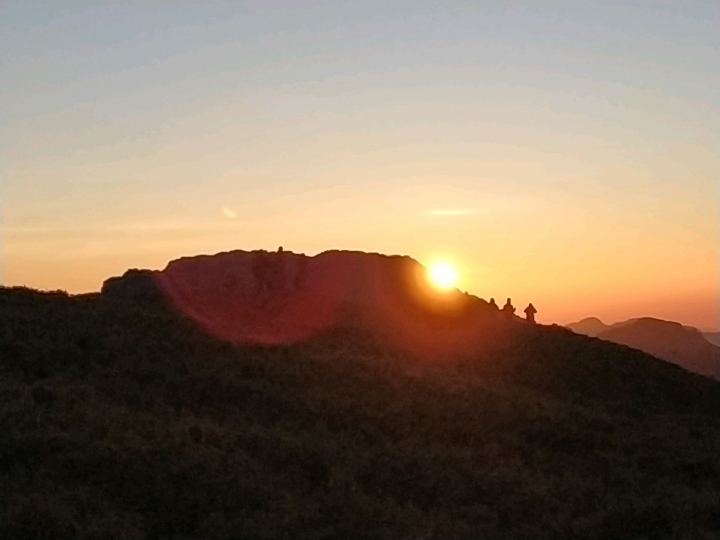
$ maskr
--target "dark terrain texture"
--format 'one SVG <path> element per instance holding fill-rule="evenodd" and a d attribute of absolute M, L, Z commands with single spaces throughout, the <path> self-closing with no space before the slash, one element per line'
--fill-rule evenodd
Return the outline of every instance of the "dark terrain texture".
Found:
<path fill-rule="evenodd" d="M 474 353 L 435 360 L 410 354 L 357 327 L 343 324 L 296 345 L 268 347 L 231 345 L 212 338 L 153 296 L 132 300 L 91 295 L 76 297 L 17 289 L 0 289 L 0 538 L 7 539 L 457 539 L 720 539 L 720 384 L 624 346 L 576 334 L 559 327 L 541 327 L 497 318 L 478 329 L 480 345 Z"/>
<path fill-rule="evenodd" d="M 708 332 L 703 334 L 706 340 L 715 345 L 719 345 L 720 347 L 720 332 Z"/>

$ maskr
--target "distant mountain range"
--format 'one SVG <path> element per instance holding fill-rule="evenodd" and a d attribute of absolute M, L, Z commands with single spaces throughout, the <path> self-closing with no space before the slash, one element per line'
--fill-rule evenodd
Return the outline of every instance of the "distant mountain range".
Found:
<path fill-rule="evenodd" d="M 632 319 L 611 325 L 606 324 L 596 317 L 590 317 L 566 326 L 575 332 L 635 348 L 699 374 L 716 377 L 720 376 L 720 339 L 720 333 L 703 334 L 698 329 L 675 322 L 652 318 L 642 318 Z"/>

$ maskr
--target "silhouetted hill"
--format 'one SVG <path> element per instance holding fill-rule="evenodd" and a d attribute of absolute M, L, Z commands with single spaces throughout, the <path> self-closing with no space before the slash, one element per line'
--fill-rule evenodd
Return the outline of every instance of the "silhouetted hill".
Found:
<path fill-rule="evenodd" d="M 577 322 L 566 325 L 566 327 L 577 333 L 594 337 L 611 328 L 598 318 L 594 317 L 589 317 Z"/>
<path fill-rule="evenodd" d="M 720 376 L 720 348 L 710 343 L 697 329 L 674 322 L 651 318 L 637 318 L 607 326 L 603 332 L 594 332 L 595 328 L 585 322 L 591 318 L 567 326 L 574 331 L 635 348 L 699 374 L 715 377 Z"/>
<path fill-rule="evenodd" d="M 271 252 L 263 251 L 238 251 L 184 258 L 170 262 L 163 271 L 130 270 L 123 277 L 107 279 L 102 290 L 103 295 L 129 300 L 147 300 L 166 299 L 177 309 L 214 336 L 238 344 L 285 344 L 308 338 L 349 318 L 362 318 L 362 326 L 380 334 L 389 328 L 394 338 L 417 352 L 432 351 L 439 354 L 451 347 L 455 353 L 459 347 L 472 348 L 477 333 L 475 327 L 483 318 L 497 315 L 497 310 L 481 299 L 457 291 L 437 292 L 428 284 L 424 267 L 410 257 L 348 251 L 327 251 L 313 257 L 286 251 Z"/>
<path fill-rule="evenodd" d="M 0 538 L 116 538 L 479 539 L 558 539 L 717 538 L 720 527 L 720 384 L 635 350 L 556 327 L 535 326 L 499 317 L 475 317 L 474 348 L 458 347 L 451 355 L 419 354 L 390 331 L 364 325 L 372 316 L 346 317 L 305 339 L 272 346 L 230 344 L 202 328 L 175 303 L 132 299 L 122 294 L 70 295 L 0 288 Z M 447 343 L 460 316 L 454 311 L 412 310 L 401 311 L 423 328 L 425 343 Z"/>
<path fill-rule="evenodd" d="M 157 272 L 148 270 L 133 269 L 126 271 L 123 276 L 110 278 L 105 281 L 101 291 L 103 295 L 110 297 L 121 299 L 144 302 L 159 302 L 164 303 L 166 299 L 164 294 L 156 279 Z"/>

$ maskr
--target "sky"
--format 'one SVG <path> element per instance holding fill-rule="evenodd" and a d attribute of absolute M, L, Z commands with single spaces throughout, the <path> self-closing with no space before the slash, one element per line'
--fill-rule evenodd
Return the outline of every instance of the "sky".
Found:
<path fill-rule="evenodd" d="M 610 322 L 644 315 L 676 320 L 708 330 L 719 328 L 720 4 L 714 1 L 460 1 L 218 1 L 166 0 L 66 1 L 0 1 L 0 278 L 3 284 L 73 292 L 98 291 L 104 279 L 132 268 L 162 268 L 175 257 L 240 249 L 277 249 L 313 254 L 336 248 L 410 255 L 425 264 L 443 258 L 458 266 L 460 289 L 502 302 L 509 296 L 521 308 L 533 301 L 540 322 L 566 323 L 592 314 Z"/>

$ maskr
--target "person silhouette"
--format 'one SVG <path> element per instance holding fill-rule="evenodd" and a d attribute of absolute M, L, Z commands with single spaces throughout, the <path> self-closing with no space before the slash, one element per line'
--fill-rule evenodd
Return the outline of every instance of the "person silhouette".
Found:
<path fill-rule="evenodd" d="M 526 319 L 528 322 L 535 323 L 535 316 L 537 312 L 536 308 L 534 307 L 532 303 L 530 303 L 524 311 L 525 315 L 526 315 Z"/>
<path fill-rule="evenodd" d="M 494 308 L 495 310 L 499 310 L 499 307 L 496 302 L 494 298 L 491 298 L 489 302 L 490 307 Z"/>
<path fill-rule="evenodd" d="M 512 304 L 511 298 L 508 298 L 505 305 L 503 306 L 502 310 L 506 315 L 511 316 L 515 314 L 516 310 L 516 309 Z"/>

